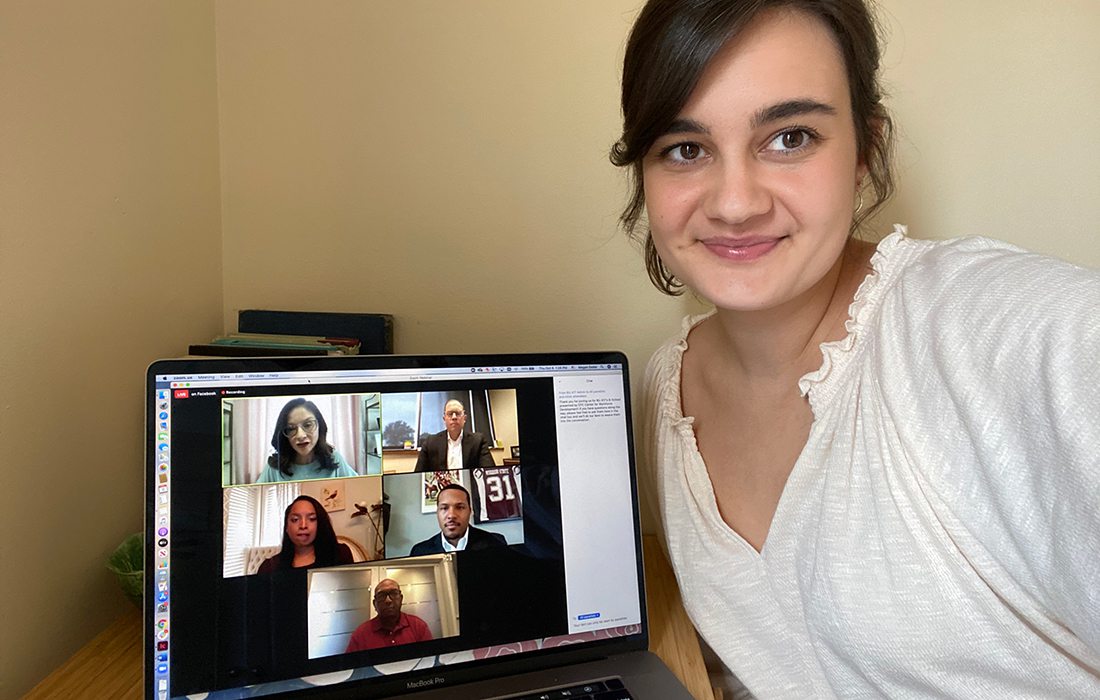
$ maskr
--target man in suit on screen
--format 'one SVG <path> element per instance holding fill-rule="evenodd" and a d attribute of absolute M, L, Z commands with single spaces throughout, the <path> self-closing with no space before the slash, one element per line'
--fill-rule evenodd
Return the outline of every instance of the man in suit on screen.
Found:
<path fill-rule="evenodd" d="M 447 429 L 427 437 L 422 441 L 415 468 L 416 472 L 469 469 L 477 467 L 490 467 L 495 466 L 490 450 L 489 441 L 480 433 L 464 433 L 467 415 L 461 402 L 452 399 L 445 404 L 443 419 Z"/>
<path fill-rule="evenodd" d="M 415 556 L 448 552 L 479 550 L 508 544 L 502 535 L 468 525 L 472 513 L 470 492 L 461 485 L 452 483 L 442 488 L 437 497 L 437 516 L 440 532 L 412 547 L 410 555 Z"/>

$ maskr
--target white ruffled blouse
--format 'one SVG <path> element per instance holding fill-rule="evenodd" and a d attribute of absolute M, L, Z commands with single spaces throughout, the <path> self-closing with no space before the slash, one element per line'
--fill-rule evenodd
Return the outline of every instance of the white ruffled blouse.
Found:
<path fill-rule="evenodd" d="M 764 546 L 759 553 L 721 520 L 705 465 L 696 447 L 691 417 L 681 415 L 680 368 L 690 329 L 704 317 L 687 318 L 680 333 L 655 353 L 647 371 L 649 461 L 654 467 L 661 520 L 687 611 L 704 639 L 749 689 L 760 698 L 1034 698 L 1100 698 L 1100 274 L 989 239 L 971 238 L 937 242 L 908 239 L 900 227 L 880 243 L 852 306 L 845 339 L 822 345 L 822 367 L 798 382 L 815 416 L 809 437 L 783 491 Z"/>

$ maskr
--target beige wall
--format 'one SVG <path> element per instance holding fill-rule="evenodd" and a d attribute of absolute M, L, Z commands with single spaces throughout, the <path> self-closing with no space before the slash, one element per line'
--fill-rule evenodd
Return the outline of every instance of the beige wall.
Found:
<path fill-rule="evenodd" d="M 256 306 L 389 312 L 395 315 L 398 352 L 486 351 L 625 348 L 639 371 L 657 339 L 675 324 L 683 304 L 661 300 L 650 288 L 636 255 L 614 228 L 623 193 L 621 175 L 608 164 L 606 153 L 618 134 L 618 61 L 637 0 L 515 2 L 510 0 L 370 2 L 331 2 L 319 13 L 316 5 L 288 0 L 247 0 L 217 4 L 222 168 L 226 325 L 234 325 L 237 310 Z"/>
<path fill-rule="evenodd" d="M 33 459 L 6 461 L 1 492 L 18 495 L 4 513 L 19 524 L 19 551 L 4 537 L 3 577 L 4 625 L 0 634 L 0 698 L 23 692 L 124 606 L 101 564 L 115 542 L 140 526 L 141 378 L 145 362 L 235 325 L 236 309 L 252 307 L 377 311 L 395 314 L 397 349 L 404 352 L 622 348 L 639 379 L 648 354 L 692 304 L 663 298 L 649 287 L 637 254 L 615 229 L 625 183 L 605 157 L 618 132 L 617 73 L 625 34 L 641 0 L 337 1 L 304 3 L 287 0 L 44 2 L 2 0 L 0 22 L 2 118 L 0 188 L 0 329 L 0 437 L 33 447 Z M 914 236 L 989 233 L 1087 264 L 1100 265 L 1100 249 L 1093 237 L 1100 211 L 1100 140 L 1097 136 L 1100 6 L 1092 0 L 1062 0 L 1042 6 L 1020 0 L 880 0 L 891 41 L 885 66 L 902 135 L 900 196 L 884 218 L 907 221 Z"/>
<path fill-rule="evenodd" d="M 221 275 L 213 3 L 189 1 L 5 2 L 0 10 L 0 335 L 0 439 L 8 447 L 0 472 L 5 536 L 0 537 L 0 698 L 18 697 L 128 606 L 104 566 L 107 556 L 124 536 L 141 528 L 143 456 L 143 387 L 145 366 L 156 357 L 178 354 L 188 340 L 221 330 Z"/>
<path fill-rule="evenodd" d="M 884 64 L 892 106 L 900 129 L 900 183 L 898 199 L 882 219 L 908 222 L 912 236 L 935 238 L 974 234 L 989 235 L 1095 267 L 1100 267 L 1100 245 L 1097 235 L 1100 212 L 1100 82 L 1100 4 L 1094 0 L 1060 0 L 1046 4 L 1023 0 L 880 0 L 882 22 L 889 37 Z"/>

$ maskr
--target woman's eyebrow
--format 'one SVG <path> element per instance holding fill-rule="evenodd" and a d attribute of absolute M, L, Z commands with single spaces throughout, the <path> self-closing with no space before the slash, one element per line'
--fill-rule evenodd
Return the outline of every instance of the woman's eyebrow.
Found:
<path fill-rule="evenodd" d="M 709 134 L 709 130 L 701 123 L 691 119 L 683 118 L 678 118 L 671 123 L 664 131 L 662 135 L 690 133 Z"/>
<path fill-rule="evenodd" d="M 751 120 L 751 127 L 755 129 L 773 122 L 801 115 L 817 113 L 831 116 L 837 114 L 837 109 L 828 104 L 809 98 L 802 98 L 785 101 L 762 108 L 755 113 Z M 695 120 L 687 118 L 677 118 L 664 130 L 662 135 L 670 135 L 687 133 L 710 134 L 709 129 L 701 123 Z"/>
<path fill-rule="evenodd" d="M 805 98 L 785 101 L 758 110 L 754 115 L 751 121 L 752 128 L 759 128 L 770 123 L 795 116 L 818 113 L 833 116 L 838 111 L 830 105 L 811 99 Z"/>

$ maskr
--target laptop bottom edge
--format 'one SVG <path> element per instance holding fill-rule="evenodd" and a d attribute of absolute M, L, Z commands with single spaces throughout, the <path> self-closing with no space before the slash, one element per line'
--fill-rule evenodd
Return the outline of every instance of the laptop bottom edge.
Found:
<path fill-rule="evenodd" d="M 648 651 L 634 651 L 593 661 L 428 690 L 402 696 L 410 700 L 454 700 L 458 698 L 475 698 L 485 700 L 500 700 L 531 695 L 537 697 L 540 692 L 573 687 L 595 681 L 620 679 L 633 700 L 691 700 L 691 695 L 659 657 Z"/>

